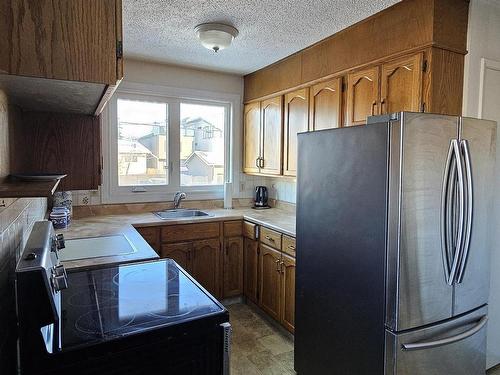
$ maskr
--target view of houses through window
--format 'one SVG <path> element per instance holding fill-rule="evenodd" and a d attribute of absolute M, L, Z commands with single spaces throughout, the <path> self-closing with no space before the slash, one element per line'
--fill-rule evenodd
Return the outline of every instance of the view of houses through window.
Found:
<path fill-rule="evenodd" d="M 168 103 L 118 99 L 117 104 L 118 126 L 118 168 L 119 186 L 154 185 L 163 185 L 168 184 L 168 149 Z"/>
<path fill-rule="evenodd" d="M 224 178 L 224 137 L 225 107 L 223 106 L 181 103 L 180 146 L 181 185 L 219 185 L 223 184 Z"/>
<path fill-rule="evenodd" d="M 168 185 L 169 125 L 169 118 L 168 113 L 169 107 L 168 103 L 118 98 L 117 103 L 118 145 L 118 186 L 139 186 Z M 224 130 L 226 118 L 226 108 L 222 105 L 191 103 L 180 103 L 180 185 L 189 186 L 214 185 L 222 185 L 224 181 Z"/>

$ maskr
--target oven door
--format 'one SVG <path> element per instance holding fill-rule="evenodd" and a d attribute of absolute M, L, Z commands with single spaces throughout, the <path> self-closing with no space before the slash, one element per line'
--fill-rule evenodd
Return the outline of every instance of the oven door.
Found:
<path fill-rule="evenodd" d="M 485 306 L 461 317 L 428 327 L 398 334 L 386 330 L 386 375 L 435 375 L 450 374 L 459 375 L 484 374 L 486 365 L 486 335 L 487 307 Z"/>

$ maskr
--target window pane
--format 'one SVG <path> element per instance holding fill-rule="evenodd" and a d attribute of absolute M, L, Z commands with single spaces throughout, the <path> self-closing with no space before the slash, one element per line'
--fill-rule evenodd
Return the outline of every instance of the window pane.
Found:
<path fill-rule="evenodd" d="M 117 99 L 118 129 L 118 168 L 119 186 L 152 185 L 164 185 L 168 183 L 167 176 L 168 155 L 167 148 L 168 103 L 149 102 L 133 100 Z"/>
<path fill-rule="evenodd" d="M 224 181 L 224 139 L 225 107 L 219 106 L 181 103 L 180 148 L 181 185 L 221 185 Z"/>

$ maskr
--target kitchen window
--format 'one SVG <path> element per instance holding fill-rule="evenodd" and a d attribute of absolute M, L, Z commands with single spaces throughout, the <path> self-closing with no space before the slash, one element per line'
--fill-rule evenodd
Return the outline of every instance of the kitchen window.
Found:
<path fill-rule="evenodd" d="M 223 186 L 230 176 L 229 140 L 232 103 L 221 101 L 146 94 L 125 91 L 116 93 L 110 102 L 103 126 L 105 143 L 105 168 L 102 201 L 108 203 L 160 201 L 170 201 L 176 191 L 185 191 L 190 199 L 220 199 L 223 195 Z"/>

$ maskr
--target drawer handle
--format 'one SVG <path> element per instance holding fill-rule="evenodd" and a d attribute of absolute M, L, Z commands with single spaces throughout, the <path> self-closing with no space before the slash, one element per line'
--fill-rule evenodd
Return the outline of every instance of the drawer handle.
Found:
<path fill-rule="evenodd" d="M 483 326 L 487 323 L 488 317 L 484 315 L 476 324 L 475 326 L 468 330 L 462 333 L 455 336 L 445 338 L 433 341 L 425 342 L 419 342 L 406 344 L 402 344 L 402 350 L 407 351 L 415 350 L 426 349 L 432 348 L 449 344 L 465 339 L 473 335 L 483 328 Z"/>
<path fill-rule="evenodd" d="M 297 248 L 293 245 L 289 245 L 288 247 L 290 250 L 294 250 Z"/>
<path fill-rule="evenodd" d="M 267 235 L 266 234 L 265 238 L 270 241 L 275 242 L 275 239 Z"/>

